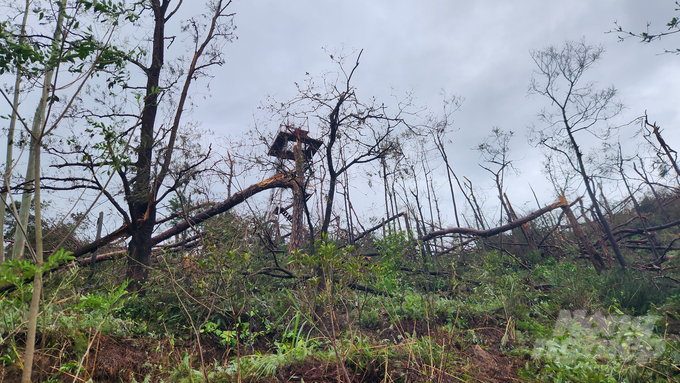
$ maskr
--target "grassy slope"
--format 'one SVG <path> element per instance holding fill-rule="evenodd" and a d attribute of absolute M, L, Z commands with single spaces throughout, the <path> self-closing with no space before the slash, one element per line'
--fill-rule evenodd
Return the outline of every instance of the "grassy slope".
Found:
<path fill-rule="evenodd" d="M 69 269 L 52 276 L 47 286 L 39 330 L 40 334 L 35 381 L 156 382 L 304 381 L 309 382 L 366 381 L 498 382 L 513 381 L 675 381 L 680 379 L 680 347 L 675 337 L 680 333 L 680 296 L 677 289 L 676 258 L 666 263 L 664 273 L 613 269 L 598 275 L 567 239 L 560 252 L 526 253 L 505 238 L 507 254 L 490 249 L 499 244 L 491 242 L 454 254 L 440 256 L 424 267 L 403 233 L 363 246 L 379 254 L 369 259 L 330 244 L 320 246 L 315 257 L 300 253 L 278 261 L 298 277 L 293 280 L 271 268 L 271 255 L 234 247 L 234 231 L 212 227 L 213 236 L 203 248 L 185 256 L 169 253 L 160 258 L 144 297 L 125 293 L 122 260 L 98 265 L 94 272 Z M 19 380 L 24 342 L 24 329 L 30 285 L 0 298 L 0 382 L 14 382 Z M 617 327 L 611 334 L 589 339 L 588 327 L 554 333 L 560 310 L 585 310 L 585 316 L 599 311 L 616 323 L 623 314 L 637 316 L 649 313 L 659 315 L 654 329 L 640 324 Z M 602 340 L 626 344 L 626 336 L 653 337 L 666 349 L 642 365 L 636 351 L 598 354 L 591 347 Z M 531 357 L 538 339 L 553 339 L 551 355 L 535 360 Z M 647 255 L 632 251 L 627 254 L 634 263 Z M 319 266 L 324 269 L 325 283 L 315 273 Z M 572 358 L 559 357 L 560 346 Z"/>

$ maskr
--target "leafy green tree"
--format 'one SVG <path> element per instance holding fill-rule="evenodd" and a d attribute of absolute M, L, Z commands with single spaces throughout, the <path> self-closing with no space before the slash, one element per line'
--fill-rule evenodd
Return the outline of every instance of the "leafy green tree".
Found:
<path fill-rule="evenodd" d="M 20 89 L 22 81 L 21 65 L 17 62 L 16 67 L 15 79 L 12 102 L 12 109 L 9 126 L 7 134 L 6 157 L 5 170 L 3 175 L 2 190 L 0 194 L 0 207 L 4 213 L 9 205 L 7 203 L 11 176 L 12 174 L 14 158 L 13 154 L 14 142 L 17 118 L 18 117 L 16 108 L 19 104 L 20 98 Z M 21 25 L 16 40 L 19 46 L 22 46 L 25 39 L 26 28 L 27 24 L 30 7 L 30 1 L 26 0 Z M 4 240 L 5 227 L 5 214 L 0 215 L 0 231 Z M 5 247 L 3 242 L 0 248 L 0 263 L 5 261 Z M 0 28 L 4 29 L 8 25 L 6 24 L 0 24 Z M 1 67 L 0 71 L 4 71 Z"/>
<path fill-rule="evenodd" d="M 181 21 L 181 36 L 170 30 L 176 20 L 190 4 L 168 0 L 147 0 L 135 4 L 140 20 L 135 34 L 147 34 L 144 25 L 150 25 L 150 39 L 140 44 L 141 48 L 124 56 L 124 60 L 128 65 L 129 73 L 111 77 L 93 93 L 95 99 L 101 101 L 95 105 L 85 105 L 78 115 L 85 118 L 89 124 L 85 135 L 75 134 L 65 142 L 69 145 L 62 150 L 65 160 L 58 166 L 87 174 L 77 182 L 79 188 L 91 188 L 103 193 L 122 218 L 124 224 L 113 234 L 119 237 L 129 236 L 127 276 L 135 281 L 129 287 L 137 290 L 146 281 L 152 248 L 157 243 L 152 240 L 158 211 L 162 202 L 187 185 L 196 175 L 209 158 L 210 150 L 201 151 L 199 138 L 192 135 L 193 126 L 185 121 L 185 115 L 191 104 L 191 86 L 200 78 L 209 76 L 211 67 L 223 65 L 224 45 L 234 39 L 233 14 L 226 11 L 232 1 L 220 0 L 208 2 L 206 13 Z M 101 177 L 104 172 L 108 175 L 115 174 L 119 180 L 115 188 L 110 187 Z M 177 56 L 171 56 L 180 40 L 188 46 Z M 110 234 L 97 243 L 103 243 L 111 239 Z M 81 180 L 94 180 L 91 184 Z M 96 243 L 87 249 L 97 248 Z M 64 183 L 72 181 L 64 177 Z"/>
<path fill-rule="evenodd" d="M 20 211 L 11 210 L 16 222 L 16 234 L 13 250 L 13 259 L 22 258 L 25 246 L 31 200 L 35 200 L 35 246 L 27 247 L 37 270 L 34 275 L 33 293 L 29 310 L 27 338 L 22 382 L 29 382 L 31 377 L 37 321 L 42 287 L 43 245 L 41 197 L 41 152 L 47 136 L 52 133 L 71 110 L 74 101 L 88 80 L 99 71 L 121 64 L 121 60 L 112 60 L 119 51 L 96 39 L 92 26 L 81 31 L 80 19 L 85 12 L 103 21 L 109 20 L 107 33 L 103 37 L 110 37 L 117 23 L 109 21 L 119 17 L 123 8 L 111 2 L 102 7 L 86 1 L 63 1 L 51 3 L 51 8 L 31 8 L 28 1 L 23 11 L 22 26 L 16 35 L 8 22 L 0 23 L 0 73 L 11 73 L 15 75 L 15 95 L 18 90 L 22 76 L 30 77 L 34 83 L 41 83 L 36 89 L 39 93 L 33 120 L 29 121 L 23 117 L 16 96 L 11 102 L 7 94 L 2 94 L 11 106 L 10 129 L 18 121 L 24 129 L 24 133 L 28 138 L 28 156 L 26 172 L 20 187 L 23 191 Z M 14 207 L 6 201 L 10 195 L 9 177 L 15 160 L 9 152 L 3 184 L 7 193 L 3 195 L 3 206 Z M 39 22 L 47 16 L 47 22 L 39 23 L 46 26 L 47 32 L 27 33 L 29 11 L 35 14 Z M 69 89 L 73 90 L 59 106 L 60 98 L 56 93 L 57 89 Z M 14 139 L 8 136 L 8 145 Z"/>

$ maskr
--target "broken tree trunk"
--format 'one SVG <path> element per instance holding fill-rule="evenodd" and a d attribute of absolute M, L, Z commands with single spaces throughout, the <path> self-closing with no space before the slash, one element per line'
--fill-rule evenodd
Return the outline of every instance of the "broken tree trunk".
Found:
<path fill-rule="evenodd" d="M 560 198 L 557 202 L 535 211 L 523 217 L 516 220 L 511 223 L 487 230 L 480 230 L 469 228 L 456 227 L 435 231 L 421 237 L 421 241 L 427 241 L 434 238 L 450 234 L 466 234 L 475 235 L 479 237 L 489 237 L 511 230 L 535 219 L 546 213 L 563 206 L 568 206 L 568 204 L 564 198 Z"/>
<path fill-rule="evenodd" d="M 227 211 L 254 195 L 263 191 L 275 188 L 292 188 L 292 182 L 289 176 L 284 174 L 278 174 L 260 182 L 252 185 L 245 189 L 239 192 L 234 194 L 226 200 L 220 203 L 216 204 L 210 208 L 183 221 L 179 222 L 169 229 L 153 237 L 152 242 L 157 244 L 174 236 L 186 230 L 207 220 L 212 217 Z"/>
<path fill-rule="evenodd" d="M 531 229 L 527 223 L 526 223 L 519 226 L 525 239 L 531 251 L 537 251 L 538 247 L 534 239 Z M 504 193 L 504 197 L 506 202 L 506 207 L 511 218 L 513 222 L 518 219 L 518 218 L 508 198 L 506 193 Z"/>
<path fill-rule="evenodd" d="M 578 239 L 582 250 L 587 254 L 597 273 L 600 275 L 601 271 L 609 268 L 602 257 L 597 251 L 585 234 L 582 229 L 568 203 L 561 207 L 562 208 L 570 223 L 571 228 Z M 561 195 L 560 199 L 566 201 L 565 197 Z"/>
<path fill-rule="evenodd" d="M 157 235 L 151 239 L 153 245 L 157 244 L 174 236 L 217 215 L 227 211 L 254 195 L 263 191 L 275 188 L 290 188 L 292 183 L 290 177 L 285 174 L 278 174 L 253 185 L 233 195 L 225 201 L 215 204 L 210 208 L 183 221 L 176 224 L 169 229 Z M 125 238 L 130 236 L 128 225 L 124 225 L 102 238 L 80 248 L 75 250 L 71 255 L 77 258 L 89 253 L 118 239 Z M 0 293 L 14 289 L 15 285 L 4 285 L 0 287 Z M 48 273 L 65 266 L 62 264 L 46 272 Z M 95 262 L 99 261 L 102 256 L 98 256 L 95 260 Z"/>
<path fill-rule="evenodd" d="M 674 158 L 673 153 L 678 154 L 674 150 L 667 145 L 665 141 L 661 135 L 659 126 L 656 125 L 656 123 L 650 124 L 648 120 L 646 114 L 644 123 L 648 126 L 652 126 L 652 131 L 663 150 L 666 155 L 671 163 L 677 175 L 678 179 L 680 179 L 680 167 L 678 167 L 677 163 Z"/>

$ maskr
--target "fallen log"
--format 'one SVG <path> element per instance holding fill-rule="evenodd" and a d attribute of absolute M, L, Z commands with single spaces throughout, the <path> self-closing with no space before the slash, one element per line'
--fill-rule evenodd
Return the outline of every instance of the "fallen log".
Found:
<path fill-rule="evenodd" d="M 278 174 L 253 185 L 233 195 L 225 201 L 215 204 L 210 208 L 200 213 L 186 219 L 160 234 L 152 238 L 152 243 L 155 245 L 176 235 L 217 215 L 225 212 L 236 206 L 254 195 L 263 191 L 275 188 L 291 188 L 293 183 L 287 174 Z M 123 225 L 111 233 L 86 245 L 74 250 L 71 255 L 77 258 L 90 253 L 116 240 L 130 236 L 128 225 Z M 15 286 L 11 285 L 4 285 L 0 287 L 0 294 L 14 290 Z M 45 272 L 50 273 L 73 263 L 65 263 Z M 94 259 L 95 263 L 101 260 L 106 260 L 111 259 L 103 256 L 110 256 L 110 254 L 105 254 Z M 118 257 L 122 254 L 115 253 Z M 89 262 L 91 257 L 86 258 Z"/>
<path fill-rule="evenodd" d="M 508 224 L 486 230 L 481 230 L 469 228 L 454 227 L 436 231 L 430 233 L 421 237 L 421 241 L 427 241 L 442 236 L 452 234 L 465 234 L 474 235 L 480 237 L 490 237 L 513 229 L 531 221 L 550 211 L 563 206 L 568 206 L 566 199 L 560 198 L 557 202 L 535 211 Z"/>
<path fill-rule="evenodd" d="M 253 185 L 233 195 L 228 199 L 220 203 L 216 204 L 202 212 L 179 222 L 169 229 L 152 238 L 152 243 L 157 244 L 174 236 L 217 215 L 228 211 L 232 208 L 254 195 L 263 191 L 275 188 L 292 188 L 293 182 L 288 175 L 282 174 L 281 173 Z"/>
<path fill-rule="evenodd" d="M 253 185 L 235 194 L 228 199 L 220 203 L 216 203 L 210 208 L 200 213 L 186 219 L 176 224 L 172 227 L 164 232 L 152 238 L 152 243 L 155 245 L 176 235 L 219 214 L 223 213 L 238 205 L 247 199 L 260 192 L 274 188 L 291 188 L 291 182 L 288 176 L 284 174 L 278 174 Z M 127 225 L 123 225 L 115 231 L 100 239 L 92 242 L 84 246 L 73 251 L 72 255 L 76 258 L 94 251 L 100 247 L 110 243 L 115 240 L 127 237 L 130 235 Z"/>
<path fill-rule="evenodd" d="M 614 231 L 612 235 L 619 236 L 616 240 L 620 240 L 627 237 L 638 234 L 644 234 L 646 229 L 641 228 L 630 228 L 628 229 L 622 229 Z M 663 230 L 672 227 L 676 226 L 680 226 L 680 220 L 675 220 L 677 221 L 670 222 L 659 226 L 647 227 L 646 230 L 648 232 L 653 232 Z"/>

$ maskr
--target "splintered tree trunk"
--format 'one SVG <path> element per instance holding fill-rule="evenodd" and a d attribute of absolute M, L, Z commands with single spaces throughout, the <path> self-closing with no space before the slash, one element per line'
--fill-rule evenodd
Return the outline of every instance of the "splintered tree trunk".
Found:
<path fill-rule="evenodd" d="M 531 251 L 537 251 L 538 247 L 534 239 L 531 229 L 528 224 L 524 224 L 520 226 L 521 231 Z M 513 222 L 518 219 L 518 218 L 508 198 L 506 193 L 504 193 L 504 196 L 506 204 L 505 205 L 508 210 L 508 214 Z"/>
<path fill-rule="evenodd" d="M 672 153 L 677 153 L 667 145 L 660 132 L 660 128 L 655 124 L 650 124 L 645 116 L 645 123 L 653 128 L 653 133 L 672 165 L 676 173 L 677 177 L 676 179 L 680 180 L 680 168 L 677 164 L 674 157 L 673 157 Z"/>
<path fill-rule="evenodd" d="M 160 75 L 164 63 L 165 41 L 164 29 L 165 25 L 165 14 L 169 2 L 162 3 L 158 0 L 151 0 L 150 6 L 154 15 L 154 28 L 151 55 L 151 63 L 146 72 L 147 79 L 145 91 L 144 106 L 141 117 L 139 144 L 136 151 L 137 159 L 135 163 L 136 173 L 131 186 L 131 195 L 126 196 L 128 200 L 131 221 L 130 228 L 131 239 L 128 248 L 128 254 L 127 277 L 134 280 L 129 286 L 130 290 L 138 290 L 146 280 L 152 245 L 151 237 L 155 223 L 156 211 L 156 202 L 152 194 L 151 175 L 152 157 L 155 139 L 154 134 L 155 121 L 158 110 Z"/>
<path fill-rule="evenodd" d="M 594 247 L 583 231 L 565 198 L 565 203 L 562 207 L 563 211 L 567 217 L 574 232 L 578 239 L 582 249 L 589 257 L 597 273 L 600 274 L 602 270 L 609 269 L 601 256 Z M 563 195 L 560 199 L 564 199 Z"/>

